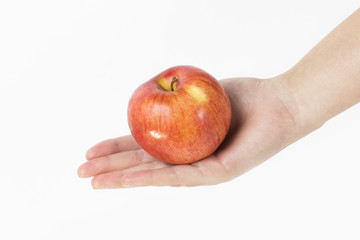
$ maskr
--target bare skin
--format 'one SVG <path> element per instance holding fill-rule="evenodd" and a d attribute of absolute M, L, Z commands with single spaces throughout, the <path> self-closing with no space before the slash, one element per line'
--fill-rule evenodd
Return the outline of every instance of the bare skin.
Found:
<path fill-rule="evenodd" d="M 289 139 L 295 129 L 295 124 L 289 112 L 279 98 L 274 93 L 275 89 L 269 81 L 254 79 L 231 79 L 221 81 L 228 94 L 232 105 L 232 122 L 228 137 L 218 151 L 208 158 L 189 165 L 181 165 L 173 166 L 154 159 L 139 148 L 132 136 L 127 136 L 104 141 L 90 149 L 87 155 L 88 161 L 79 168 L 79 175 L 83 177 L 90 177 L 95 176 L 92 182 L 93 188 L 116 188 L 127 186 L 161 185 L 180 186 L 189 186 L 215 184 L 232 179 L 268 158 L 290 143 L 294 139 Z"/>
<path fill-rule="evenodd" d="M 232 121 L 228 136 L 220 147 L 214 154 L 207 158 L 189 165 L 169 165 L 152 158 L 139 147 L 132 136 L 125 136 L 104 141 L 89 149 L 86 156 L 88 161 L 79 167 L 78 172 L 79 177 L 93 177 L 92 184 L 93 188 L 114 188 L 148 186 L 192 186 L 216 184 L 231 180 L 261 163 L 302 137 L 320 127 L 328 120 L 337 114 L 360 102 L 360 10 L 358 10 L 335 29 L 306 55 L 300 62 L 287 72 L 271 79 L 239 78 L 222 80 L 221 82 L 228 94 L 232 105 Z"/>

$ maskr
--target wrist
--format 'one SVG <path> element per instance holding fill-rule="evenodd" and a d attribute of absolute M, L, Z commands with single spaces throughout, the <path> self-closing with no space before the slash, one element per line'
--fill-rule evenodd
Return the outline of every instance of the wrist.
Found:
<path fill-rule="evenodd" d="M 297 76 L 290 71 L 279 75 L 271 79 L 273 85 L 277 88 L 279 96 L 287 110 L 291 116 L 293 120 L 294 124 L 294 130 L 295 138 L 300 138 L 306 135 L 322 126 L 326 121 L 316 115 L 320 112 L 313 112 L 314 108 L 308 108 L 308 104 L 306 95 L 306 91 L 299 85 L 301 81 L 297 80 Z M 319 103 L 311 103 L 311 105 L 315 105 Z"/>

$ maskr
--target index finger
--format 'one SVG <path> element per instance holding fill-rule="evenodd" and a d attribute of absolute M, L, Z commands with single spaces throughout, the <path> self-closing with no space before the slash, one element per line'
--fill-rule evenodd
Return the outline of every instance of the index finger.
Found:
<path fill-rule="evenodd" d="M 100 157 L 104 156 L 125 151 L 129 151 L 136 150 L 140 149 L 140 147 L 135 140 L 132 135 L 126 135 L 128 136 L 124 136 L 103 141 L 95 145 L 88 150 L 86 154 L 86 158 L 89 160 Z"/>

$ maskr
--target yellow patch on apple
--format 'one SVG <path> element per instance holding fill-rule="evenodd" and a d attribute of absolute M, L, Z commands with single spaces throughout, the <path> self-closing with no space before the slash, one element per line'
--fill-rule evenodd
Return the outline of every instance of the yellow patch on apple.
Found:
<path fill-rule="evenodd" d="M 199 103 L 205 102 L 207 101 L 207 97 L 205 93 L 198 87 L 194 85 L 190 85 L 185 88 L 185 91 L 191 96 Z"/>

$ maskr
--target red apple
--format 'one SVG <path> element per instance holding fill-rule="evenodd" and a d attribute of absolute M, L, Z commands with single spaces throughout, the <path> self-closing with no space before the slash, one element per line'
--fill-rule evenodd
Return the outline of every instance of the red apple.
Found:
<path fill-rule="evenodd" d="M 229 129 L 231 117 L 231 107 L 229 99 L 226 92 L 216 79 L 204 71 L 198 68 L 190 66 L 177 66 L 166 70 L 154 77 L 137 88 L 131 97 L 128 107 L 128 121 L 131 132 L 138 144 L 148 153 L 155 158 L 164 162 L 175 164 L 182 164 L 191 163 L 200 160 L 209 156 L 217 149 L 224 139 Z"/>

